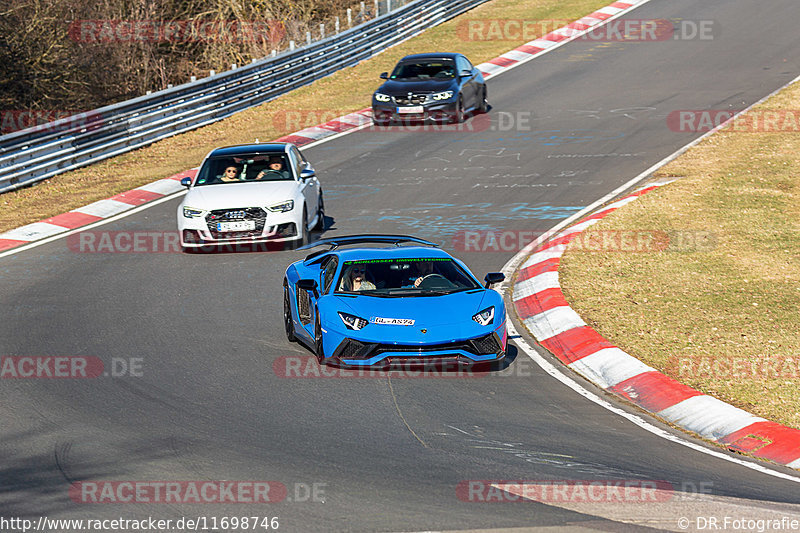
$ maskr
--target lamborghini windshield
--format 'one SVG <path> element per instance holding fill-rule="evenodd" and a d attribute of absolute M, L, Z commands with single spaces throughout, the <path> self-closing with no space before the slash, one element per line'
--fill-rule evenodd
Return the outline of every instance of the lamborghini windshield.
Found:
<path fill-rule="evenodd" d="M 338 293 L 354 293 L 378 296 L 422 296 L 448 294 L 459 291 L 482 288 L 479 284 L 453 260 L 449 258 L 394 258 L 390 259 L 380 259 L 348 261 L 343 264 L 341 274 L 336 286 Z"/>

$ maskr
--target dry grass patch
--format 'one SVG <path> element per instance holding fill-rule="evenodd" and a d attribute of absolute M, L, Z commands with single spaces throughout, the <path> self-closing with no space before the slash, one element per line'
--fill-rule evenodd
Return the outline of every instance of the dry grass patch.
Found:
<path fill-rule="evenodd" d="M 208 152 L 215 147 L 259 140 L 267 141 L 345 113 L 369 107 L 372 92 L 379 84 L 379 73 L 389 70 L 403 55 L 434 50 L 463 52 L 477 65 L 521 44 L 526 41 L 464 41 L 463 25 L 467 20 L 516 19 L 532 21 L 575 20 L 607 4 L 609 0 L 493 0 L 404 43 L 387 50 L 379 56 L 342 71 L 263 105 L 242 112 L 218 123 L 162 141 L 148 147 L 81 169 L 67 173 L 34 186 L 0 195 L 0 232 L 52 216 L 197 166 Z M 549 31 L 555 28 L 551 24 L 534 24 Z M 288 110 L 295 111 L 287 121 Z"/>
<path fill-rule="evenodd" d="M 569 251 L 561 262 L 561 278 L 565 295 L 573 307 L 598 331 L 632 355 L 684 383 L 766 418 L 800 428 L 800 276 L 800 133 L 747 133 L 719 132 L 659 171 L 656 176 L 687 176 L 646 195 L 591 227 L 590 232 L 613 230 L 682 230 L 682 235 L 712 235 L 698 247 L 682 247 L 673 241 L 665 251 L 638 253 Z M 794 85 L 762 105 L 760 109 L 800 109 L 800 84 Z"/>

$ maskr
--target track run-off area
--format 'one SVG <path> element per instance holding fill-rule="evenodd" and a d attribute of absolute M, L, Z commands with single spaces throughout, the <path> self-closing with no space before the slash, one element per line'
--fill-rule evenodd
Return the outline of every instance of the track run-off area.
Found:
<path fill-rule="evenodd" d="M 279 517 L 280 531 L 399 531 L 513 528 L 616 531 L 703 529 L 700 518 L 800 516 L 800 485 L 706 454 L 650 432 L 567 387 L 511 344 L 506 369 L 486 374 L 376 377 L 322 372 L 306 349 L 285 339 L 282 321 L 282 279 L 286 266 L 305 254 L 289 251 L 246 253 L 184 254 L 165 251 L 110 253 L 83 250 L 67 237 L 0 258 L 0 355 L 20 357 L 82 357 L 90 362 L 88 379 L 4 379 L 0 388 L 4 487 L 0 499 L 3 516 L 65 518 Z M 329 224 L 324 236 L 358 233 L 405 233 L 432 240 L 465 261 L 477 276 L 500 269 L 528 241 L 599 199 L 700 135 L 671 129 L 667 116 L 678 110 L 743 109 L 798 76 L 800 37 L 794 29 L 800 6 L 793 0 L 756 3 L 749 0 L 652 0 L 623 17 L 638 20 L 713 21 L 711 37 L 635 42 L 575 41 L 487 81 L 491 111 L 455 128 L 367 128 L 303 149 L 322 181 Z M 104 224 L 92 231 L 139 233 L 173 232 L 178 198 L 174 198 Z M 512 238 L 490 245 L 474 233 L 502 232 Z M 205 489 L 215 504 L 191 497 Z M 208 524 L 210 530 L 236 530 L 232 525 Z M 540 486 L 526 493 L 514 481 Z M 692 439 L 652 422 L 667 433 Z"/>

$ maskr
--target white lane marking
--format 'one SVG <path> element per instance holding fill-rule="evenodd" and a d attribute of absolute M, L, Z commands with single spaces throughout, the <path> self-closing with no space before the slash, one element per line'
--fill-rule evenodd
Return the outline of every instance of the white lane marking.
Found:
<path fill-rule="evenodd" d="M 535 315 L 524 319 L 523 323 L 539 342 L 544 341 L 557 335 L 578 327 L 586 326 L 586 324 L 578 314 L 570 306 L 559 306 Z"/>
<path fill-rule="evenodd" d="M 94 228 L 126 217 L 185 194 L 186 190 L 177 192 L 118 214 L 78 228 L 60 233 L 54 236 L 32 242 L 0 253 L 0 258 L 8 256 L 49 243 L 73 234 L 89 230 Z"/>
<path fill-rule="evenodd" d="M 711 396 L 705 395 L 691 397 L 658 412 L 659 416 L 695 433 L 715 441 L 725 436 L 730 435 L 754 423 L 766 421 L 765 419 L 733 406 Z"/>
<path fill-rule="evenodd" d="M 800 483 L 800 477 L 771 469 L 760 464 L 748 462 L 685 440 L 653 425 L 640 417 L 629 413 L 609 403 L 580 386 L 577 382 L 558 371 L 519 335 L 511 320 L 507 322 L 510 337 L 515 336 L 512 340 L 545 371 L 582 396 L 632 422 L 642 428 L 656 435 L 694 450 L 776 477 Z M 522 249 L 505 264 L 502 271 L 506 276 L 506 281 L 496 287 L 497 291 L 504 295 L 516 269 L 535 248 L 575 221 L 589 214 L 598 207 L 633 187 L 658 169 L 675 159 L 732 121 L 741 114 L 760 104 L 789 86 L 800 80 L 800 75 L 764 97 L 723 123 L 689 143 L 590 205 L 557 224 Z M 541 254 L 547 254 L 550 250 L 532 255 L 522 267 L 534 264 L 530 259 Z M 791 468 L 800 468 L 800 458 L 786 465 Z M 664 179 L 654 183 L 664 184 Z M 651 0 L 645 0 L 641 5 Z"/>
<path fill-rule="evenodd" d="M 564 45 L 573 41 L 581 36 L 597 29 L 610 22 L 627 14 L 652 0 L 643 0 L 635 4 L 596 24 L 594 24 L 589 28 L 582 30 L 578 33 L 572 36 L 559 41 L 549 41 L 542 38 L 536 39 L 520 46 L 527 45 L 545 49 L 535 54 L 530 57 L 504 67 L 502 71 L 493 74 L 492 79 L 556 49 Z M 580 21 L 593 18 L 589 16 L 581 18 Z M 486 64 L 476 65 L 480 70 Z"/>
<path fill-rule="evenodd" d="M 549 271 L 519 282 L 515 284 L 513 291 L 512 299 L 516 301 L 538 293 L 548 289 L 560 289 L 558 277 L 558 272 L 554 271 Z"/>
<path fill-rule="evenodd" d="M 581 396 L 594 403 L 622 417 L 643 429 L 661 438 L 711 456 L 731 462 L 762 473 L 794 482 L 800 483 L 800 477 L 770 469 L 758 463 L 752 463 L 696 443 L 690 442 L 654 425 L 650 422 L 637 415 L 628 412 L 595 395 L 561 372 L 541 355 L 521 337 L 511 321 L 507 321 L 509 337 L 513 337 L 513 342 L 548 374 Z"/>
<path fill-rule="evenodd" d="M 7 232 L 0 234 L 0 238 L 23 241 L 30 241 L 56 234 L 65 230 L 63 226 L 40 221 L 10 230 Z"/>
<path fill-rule="evenodd" d="M 626 380 L 647 372 L 656 370 L 639 360 L 631 356 L 618 347 L 601 349 L 589 355 L 570 363 L 568 366 L 591 381 L 606 389 L 614 386 Z"/>
<path fill-rule="evenodd" d="M 103 199 L 76 209 L 74 211 L 82 213 L 105 218 L 122 212 L 131 208 L 132 204 L 110 199 Z"/>
<path fill-rule="evenodd" d="M 507 321 L 509 334 L 516 337 L 513 341 L 544 370 L 580 395 L 613 412 L 654 434 L 687 447 L 752 469 L 766 474 L 800 483 L 800 478 L 735 458 L 705 447 L 679 438 L 651 424 L 638 416 L 629 413 L 601 399 L 562 374 L 539 354 L 523 339 L 519 335 L 512 322 Z M 515 268 L 509 268 L 522 261 L 528 253 L 551 235 L 637 183 L 662 166 L 671 161 L 725 125 L 727 121 L 682 148 L 594 203 L 556 225 L 552 229 L 524 248 L 508 261 L 503 269 L 508 281 Z M 69 235 L 97 227 L 126 217 L 185 194 L 186 190 L 175 193 L 134 208 L 109 218 L 66 232 L 0 253 L 1 258 L 43 245 Z M 357 127 L 302 146 L 306 148 L 320 144 L 363 129 L 371 125 L 371 122 Z M 544 51 L 509 66 L 501 74 L 572 41 L 568 39 L 560 42 Z M 800 79 L 800 75 L 793 80 L 747 108 L 742 114 Z M 651 1 L 645 0 L 625 11 L 603 22 L 607 23 Z M 800 468 L 800 459 L 789 464 Z M 496 289 L 502 293 L 506 283 Z"/>

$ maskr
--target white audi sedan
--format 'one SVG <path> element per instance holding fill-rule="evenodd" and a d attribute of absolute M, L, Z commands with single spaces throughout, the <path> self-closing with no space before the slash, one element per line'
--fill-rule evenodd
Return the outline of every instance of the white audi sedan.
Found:
<path fill-rule="evenodd" d="M 215 149 L 206 156 L 195 178 L 185 178 L 180 182 L 189 189 L 178 209 L 177 216 L 181 245 L 186 249 L 235 243 L 282 242 L 287 248 L 307 244 L 309 231 L 324 229 L 324 206 L 322 190 L 313 168 L 298 148 L 290 143 L 270 143 L 232 146 Z"/>

